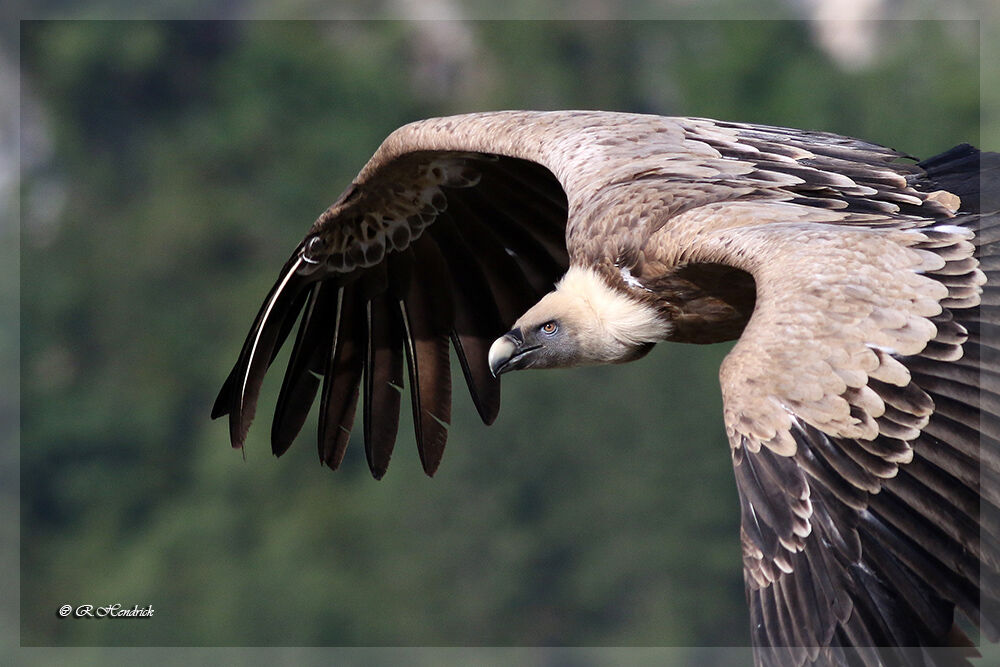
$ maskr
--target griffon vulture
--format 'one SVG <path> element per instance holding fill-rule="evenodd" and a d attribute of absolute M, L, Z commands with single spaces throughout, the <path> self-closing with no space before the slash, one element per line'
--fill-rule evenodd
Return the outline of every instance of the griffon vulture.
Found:
<path fill-rule="evenodd" d="M 408 385 L 420 458 L 427 474 L 434 474 L 444 450 L 451 403 L 450 347 L 454 349 L 479 416 L 489 425 L 499 413 L 499 375 L 510 370 L 625 362 L 640 358 L 658 341 L 704 343 L 740 339 L 720 367 L 724 414 L 742 512 L 741 543 L 757 664 L 951 664 L 974 652 L 956 619 L 996 642 L 1000 617 L 1000 373 L 997 363 L 1000 302 L 1000 214 L 984 202 L 999 191 L 1000 158 L 963 145 L 917 165 L 892 149 L 832 134 L 700 119 L 599 112 L 497 112 L 424 120 L 394 131 L 337 201 L 319 217 L 279 274 L 215 403 L 213 417 L 228 414 L 232 445 L 243 446 L 264 375 L 281 345 L 300 319 L 274 415 L 272 449 L 279 456 L 292 444 L 319 390 L 319 455 L 333 469 L 342 461 L 361 393 L 367 460 L 376 479 L 384 474 L 394 446 L 403 387 Z"/>

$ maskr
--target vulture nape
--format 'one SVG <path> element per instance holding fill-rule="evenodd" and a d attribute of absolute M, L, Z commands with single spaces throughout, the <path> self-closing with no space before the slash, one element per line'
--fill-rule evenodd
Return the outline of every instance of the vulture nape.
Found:
<path fill-rule="evenodd" d="M 453 348 L 475 405 L 487 425 L 498 416 L 501 374 L 510 370 L 625 362 L 641 358 L 658 341 L 709 343 L 739 339 L 720 369 L 724 415 L 742 513 L 740 534 L 755 660 L 758 665 L 955 665 L 977 654 L 967 631 L 996 642 L 1000 628 L 1000 208 L 1000 155 L 962 145 L 918 164 L 893 149 L 834 134 L 700 119 L 599 112 L 485 112 L 416 122 L 392 132 L 338 200 L 319 217 L 280 272 L 215 403 L 213 418 L 228 414 L 232 445 L 242 448 L 268 366 L 299 320 L 274 415 L 271 438 L 277 456 L 291 446 L 319 392 L 318 456 L 333 469 L 341 463 L 362 394 L 362 422 L 367 461 L 376 479 L 384 475 L 393 449 L 403 393 L 410 395 L 419 456 L 426 474 L 434 474 L 443 454 L 451 405 L 450 352 Z"/>

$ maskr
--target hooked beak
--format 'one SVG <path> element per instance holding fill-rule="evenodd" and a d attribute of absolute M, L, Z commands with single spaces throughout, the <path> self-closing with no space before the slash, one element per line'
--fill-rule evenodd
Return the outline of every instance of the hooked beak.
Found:
<path fill-rule="evenodd" d="M 493 343 L 489 351 L 488 360 L 491 372 L 495 378 L 504 372 L 524 367 L 518 363 L 526 355 L 541 346 L 533 346 L 525 348 L 523 336 L 519 329 L 512 329 Z"/>

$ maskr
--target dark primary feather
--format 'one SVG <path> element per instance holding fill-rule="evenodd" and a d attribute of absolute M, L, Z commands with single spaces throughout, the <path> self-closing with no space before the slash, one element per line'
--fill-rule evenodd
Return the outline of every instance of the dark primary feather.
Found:
<path fill-rule="evenodd" d="M 320 385 L 320 375 L 323 371 L 325 362 L 325 351 L 335 330 L 339 291 L 329 286 L 316 285 L 311 290 L 304 309 L 292 355 L 289 360 L 277 401 L 272 427 L 272 452 L 279 456 L 285 452 L 301 428 Z"/>
<path fill-rule="evenodd" d="M 402 337 L 400 314 L 397 300 L 382 294 L 367 303 L 367 320 L 368 340 L 365 369 L 364 440 L 369 467 L 374 477 L 381 478 L 387 469 L 396 439 L 401 398 L 404 385 L 403 372 L 404 349 L 399 343 Z"/>
<path fill-rule="evenodd" d="M 449 215 L 437 222 L 435 237 L 447 261 L 450 274 L 450 287 L 455 304 L 455 324 L 450 336 L 474 403 L 484 423 L 491 424 L 498 416 L 500 404 L 500 381 L 489 372 L 488 355 L 492 334 L 504 329 L 505 321 L 501 316 L 495 299 L 483 297 L 492 294 L 492 289 L 482 266 L 463 239 Z"/>
<path fill-rule="evenodd" d="M 364 360 L 364 348 L 366 341 L 363 314 L 365 306 L 357 297 L 356 291 L 345 289 L 340 303 L 336 326 L 326 352 L 326 363 L 324 367 L 318 431 L 318 443 L 320 459 L 334 470 L 339 466 L 345 454 L 354 421 Z"/>
<path fill-rule="evenodd" d="M 412 280 L 404 302 L 404 329 L 413 346 L 407 348 L 414 426 L 421 462 L 426 473 L 432 476 L 440 463 L 450 423 L 451 391 L 451 377 L 449 353 L 450 333 L 453 329 L 454 315 L 447 267 L 436 244 L 428 236 L 424 236 L 413 246 L 415 263 L 421 270 L 420 280 Z"/>
<path fill-rule="evenodd" d="M 297 251 L 283 268 L 278 281 L 269 293 L 248 335 L 238 360 L 222 388 L 213 407 L 213 419 L 229 413 L 230 437 L 234 447 L 240 446 L 245 439 L 256 410 L 256 402 L 265 375 L 270 365 L 294 324 L 295 319 L 305 300 L 304 286 L 309 282 L 295 270 L 300 264 Z"/>

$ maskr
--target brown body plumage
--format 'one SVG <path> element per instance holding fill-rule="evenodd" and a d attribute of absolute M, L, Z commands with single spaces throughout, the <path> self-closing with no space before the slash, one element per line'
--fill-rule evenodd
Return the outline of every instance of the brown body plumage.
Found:
<path fill-rule="evenodd" d="M 952 663 L 960 653 L 926 649 L 964 643 L 954 624 L 956 610 L 997 640 L 1000 527 L 991 513 L 1000 505 L 1000 408 L 994 347 L 984 337 L 998 326 L 1000 213 L 980 203 L 980 153 L 965 146 L 916 166 L 891 149 L 836 135 L 705 120 L 596 112 L 498 112 L 428 120 L 406 126 L 390 135 L 340 199 L 322 215 L 281 272 L 217 401 L 214 416 L 229 414 L 233 446 L 244 443 L 264 373 L 299 313 L 303 314 L 276 408 L 272 437 L 275 454 L 285 451 L 300 429 L 322 381 L 319 444 L 321 459 L 335 469 L 344 455 L 360 393 L 364 392 L 363 427 L 368 461 L 376 478 L 384 474 L 395 441 L 402 387 L 408 385 L 421 461 L 431 475 L 441 459 L 450 418 L 450 348 L 454 346 L 476 407 L 487 424 L 499 410 L 499 374 L 511 370 L 632 361 L 661 340 L 704 343 L 740 338 L 720 370 L 726 421 L 743 514 L 741 534 L 756 661 L 761 664 Z M 996 157 L 983 181 L 996 190 Z"/>

